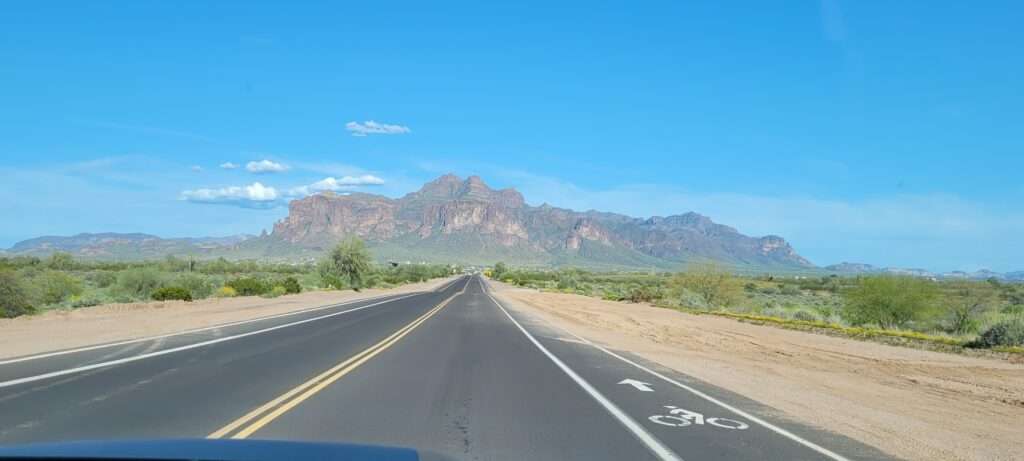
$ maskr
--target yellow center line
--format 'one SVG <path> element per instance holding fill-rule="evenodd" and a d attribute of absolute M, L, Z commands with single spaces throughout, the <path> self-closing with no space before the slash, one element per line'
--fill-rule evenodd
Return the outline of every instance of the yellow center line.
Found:
<path fill-rule="evenodd" d="M 459 292 L 454 294 L 415 320 L 378 343 L 362 351 L 261 406 L 207 436 L 211 439 L 223 438 L 261 415 L 265 415 L 236 433 L 230 438 L 237 439 L 245 438 L 310 397 L 320 391 L 388 348 L 450 303 L 452 299 L 465 292 L 465 288 Z"/>

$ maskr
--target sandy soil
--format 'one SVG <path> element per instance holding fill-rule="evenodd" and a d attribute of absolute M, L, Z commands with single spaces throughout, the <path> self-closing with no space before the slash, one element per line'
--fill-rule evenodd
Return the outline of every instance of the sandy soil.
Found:
<path fill-rule="evenodd" d="M 781 411 L 784 416 L 840 433 L 901 458 L 920 460 L 985 460 L 1024 459 L 1024 365 L 885 345 L 749 324 L 718 317 L 693 315 L 651 306 L 604 301 L 584 296 L 538 292 L 491 282 L 496 294 L 511 306 L 536 315 L 571 332 L 612 348 L 630 351 L 649 360 L 748 397 Z"/>
<path fill-rule="evenodd" d="M 449 282 L 455 278 L 448 278 L 384 289 L 368 289 L 361 292 L 347 291 L 315 291 L 269 299 L 254 296 L 218 299 L 207 299 L 188 303 L 180 301 L 112 304 L 69 310 L 49 311 L 39 315 L 0 320 L 0 359 L 116 341 L 159 335 L 283 313 L 341 302 L 383 295 L 430 290 Z"/>

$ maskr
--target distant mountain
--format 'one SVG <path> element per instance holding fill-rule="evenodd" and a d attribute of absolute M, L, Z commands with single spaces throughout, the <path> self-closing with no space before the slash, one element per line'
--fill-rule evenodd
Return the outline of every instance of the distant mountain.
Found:
<path fill-rule="evenodd" d="M 879 272 L 883 269 L 874 266 L 870 264 L 858 263 L 842 262 L 842 263 L 830 265 L 823 268 L 827 271 L 832 272 L 852 274 L 861 273 L 872 273 Z"/>
<path fill-rule="evenodd" d="M 750 237 L 697 213 L 642 219 L 611 213 L 593 211 L 581 212 L 544 205 L 537 207 L 526 205 L 523 196 L 514 189 L 493 190 L 475 175 L 464 180 L 449 174 L 427 183 L 418 191 L 397 199 L 362 193 L 345 194 L 321 193 L 290 202 L 288 216 L 275 224 L 270 237 L 307 250 L 322 250 L 350 234 L 365 239 L 381 258 L 404 260 L 426 260 L 486 263 L 503 260 L 522 264 L 649 268 L 675 268 L 687 262 L 698 260 L 714 260 L 737 266 L 755 268 L 806 269 L 815 267 L 779 236 Z"/>
<path fill-rule="evenodd" d="M 924 269 L 912 268 L 892 268 L 888 267 L 882 268 L 868 264 L 843 262 L 843 263 L 826 266 L 822 269 L 839 274 L 861 274 L 882 273 L 896 275 L 907 275 L 919 277 L 949 279 L 983 280 L 992 279 L 1011 281 L 1024 281 L 1024 271 L 1001 273 L 985 269 L 972 272 L 960 271 L 953 271 L 942 273 L 936 273 Z"/>
<path fill-rule="evenodd" d="M 239 235 L 224 237 L 182 238 L 161 238 L 154 235 L 139 233 L 82 233 L 72 236 L 45 236 L 22 241 L 15 244 L 7 252 L 7 254 L 44 256 L 56 252 L 66 252 L 78 257 L 90 259 L 146 259 L 162 257 L 169 254 L 203 254 L 231 248 L 254 237 L 250 235 Z"/>

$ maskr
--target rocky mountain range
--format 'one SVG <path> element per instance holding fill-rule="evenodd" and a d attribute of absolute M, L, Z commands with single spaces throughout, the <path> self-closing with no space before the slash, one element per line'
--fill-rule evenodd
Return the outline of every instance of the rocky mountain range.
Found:
<path fill-rule="evenodd" d="M 65 252 L 81 258 L 98 259 L 123 259 L 132 260 L 157 258 L 172 254 L 200 254 L 234 247 L 256 236 L 246 234 L 221 237 L 178 238 L 162 238 L 154 235 L 142 233 L 83 233 L 72 236 L 44 236 L 18 242 L 4 252 L 9 254 L 31 256 L 45 256 L 55 252 Z"/>
<path fill-rule="evenodd" d="M 919 268 L 878 267 L 870 264 L 844 262 L 843 263 L 826 266 L 822 268 L 826 271 L 843 275 L 866 274 L 878 274 L 905 275 L 919 277 L 943 279 L 958 279 L 981 280 L 994 279 L 1012 281 L 1024 281 L 1024 271 L 1018 271 L 1002 273 L 984 269 L 971 272 L 963 271 L 935 272 Z"/>
<path fill-rule="evenodd" d="M 581 212 L 545 205 L 531 207 L 515 189 L 493 190 L 475 175 L 464 180 L 448 173 L 426 184 L 420 190 L 396 199 L 361 193 L 341 194 L 321 193 L 290 202 L 288 216 L 275 224 L 270 237 L 306 249 L 322 249 L 347 236 L 359 236 L 388 258 L 434 259 L 484 263 L 503 260 L 537 264 L 634 267 L 676 267 L 689 261 L 709 259 L 733 265 L 763 268 L 810 268 L 814 265 L 801 256 L 782 238 L 777 236 L 749 237 L 728 226 L 715 223 L 709 218 L 693 212 L 665 217 L 637 218 L 618 214 L 593 211 Z"/>

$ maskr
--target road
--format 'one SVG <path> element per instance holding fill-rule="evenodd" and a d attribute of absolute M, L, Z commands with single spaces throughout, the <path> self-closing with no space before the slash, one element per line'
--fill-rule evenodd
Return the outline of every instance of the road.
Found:
<path fill-rule="evenodd" d="M 552 327 L 524 313 L 496 301 L 481 276 L 464 276 L 434 291 L 384 297 L 318 308 L 288 315 L 164 337 L 0 362 L 0 445 L 63 440 L 206 437 L 326 441 L 405 446 L 466 460 L 518 460 L 885 459 L 880 452 L 841 436 L 801 425 L 745 398 L 641 360 L 625 352 L 607 350 Z"/>

